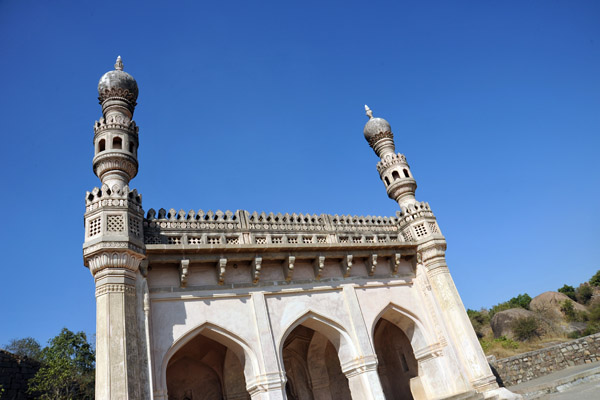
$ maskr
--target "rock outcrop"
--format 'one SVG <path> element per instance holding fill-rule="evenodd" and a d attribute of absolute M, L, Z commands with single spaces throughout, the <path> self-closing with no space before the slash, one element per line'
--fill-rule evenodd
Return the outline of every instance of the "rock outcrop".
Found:
<path fill-rule="evenodd" d="M 541 294 L 532 299 L 529 308 L 534 311 L 541 314 L 545 317 L 554 320 L 559 320 L 561 321 L 565 319 L 565 314 L 561 311 L 561 307 L 565 300 L 571 300 L 576 312 L 585 312 L 586 308 L 582 305 L 572 300 L 567 296 L 559 292 L 549 291 Z"/>

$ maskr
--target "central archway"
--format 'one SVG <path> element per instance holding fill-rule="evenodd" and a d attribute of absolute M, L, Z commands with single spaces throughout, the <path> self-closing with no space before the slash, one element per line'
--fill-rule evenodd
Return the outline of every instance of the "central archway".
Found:
<path fill-rule="evenodd" d="M 283 360 L 287 378 L 286 393 L 288 400 L 350 400 L 351 396 L 347 378 L 342 372 L 336 349 L 327 337 L 308 327 L 300 325 L 291 332 L 284 343 L 283 350 Z"/>

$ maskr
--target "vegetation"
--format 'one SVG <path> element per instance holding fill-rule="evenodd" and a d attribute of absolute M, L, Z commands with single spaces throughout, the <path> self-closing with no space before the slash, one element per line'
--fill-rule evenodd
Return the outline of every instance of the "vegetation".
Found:
<path fill-rule="evenodd" d="M 27 337 L 20 339 L 12 339 L 9 344 L 4 346 L 4 349 L 16 355 L 20 356 L 24 356 L 28 357 L 32 359 L 39 360 L 41 352 L 41 347 L 38 341 L 31 337 Z"/>
<path fill-rule="evenodd" d="M 578 302 L 582 304 L 587 305 L 591 299 L 593 294 L 593 290 L 591 286 L 587 283 L 583 283 L 577 288 L 575 293 L 577 301 Z"/>
<path fill-rule="evenodd" d="M 589 280 L 589 284 L 593 286 L 598 287 L 600 286 L 600 270 L 598 271 L 597 271 L 595 275 Z"/>
<path fill-rule="evenodd" d="M 506 310 L 516 308 L 530 309 L 531 297 L 526 293 L 520 294 L 507 301 L 497 304 L 489 309 L 482 308 L 478 311 L 468 309 L 467 313 L 483 349 L 486 354 L 493 354 L 499 357 L 506 357 L 541 348 L 551 344 L 600 332 L 600 269 L 589 280 L 575 287 L 565 284 L 557 291 L 566 295 L 569 299 L 561 302 L 559 308 L 564 318 L 557 318 L 553 307 L 549 304 L 540 306 L 533 310 L 534 315 L 513 321 L 510 327 L 512 337 L 502 336 L 498 338 L 494 338 L 490 323 L 496 313 Z M 569 329 L 576 330 L 568 334 L 562 333 Z M 581 311 L 580 305 L 584 305 L 585 311 Z"/>
<path fill-rule="evenodd" d="M 541 336 L 540 331 L 540 325 L 538 321 L 535 317 L 525 317 L 515 320 L 512 324 L 512 330 L 516 339 L 520 341 L 528 341 L 534 338 L 538 338 Z"/>
<path fill-rule="evenodd" d="M 489 314 L 490 320 L 495 313 L 506 310 L 519 307 L 525 309 L 529 310 L 529 305 L 532 299 L 526 292 L 510 299 L 509 301 L 497 304 L 490 309 Z"/>
<path fill-rule="evenodd" d="M 74 333 L 64 327 L 60 334 L 49 341 L 49 345 L 41 351 L 40 356 L 41 367 L 37 374 L 29 382 L 29 393 L 42 400 L 60 400 L 64 399 L 83 400 L 94 399 L 94 367 L 95 356 L 92 346 L 88 342 L 84 332 Z"/>
<path fill-rule="evenodd" d="M 564 286 L 558 289 L 558 292 L 562 293 L 569 297 L 572 300 L 576 301 L 575 287 L 568 285 L 565 284 Z"/>

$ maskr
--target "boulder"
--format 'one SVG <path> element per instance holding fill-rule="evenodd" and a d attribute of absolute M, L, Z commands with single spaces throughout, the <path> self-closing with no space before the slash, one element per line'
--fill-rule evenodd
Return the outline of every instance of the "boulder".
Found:
<path fill-rule="evenodd" d="M 543 315 L 547 318 L 564 321 L 565 320 L 565 316 L 561 309 L 562 304 L 566 300 L 570 300 L 573 302 L 574 310 L 577 312 L 581 311 L 585 312 L 586 308 L 582 305 L 572 300 L 564 294 L 559 292 L 549 291 L 541 294 L 532 299 L 529 308 Z"/>
<path fill-rule="evenodd" d="M 540 318 L 534 312 L 520 308 L 511 309 L 495 313 L 490 322 L 491 327 L 495 337 L 505 336 L 508 338 L 513 338 L 512 326 L 515 321 L 522 318 L 533 317 L 539 320 Z"/>

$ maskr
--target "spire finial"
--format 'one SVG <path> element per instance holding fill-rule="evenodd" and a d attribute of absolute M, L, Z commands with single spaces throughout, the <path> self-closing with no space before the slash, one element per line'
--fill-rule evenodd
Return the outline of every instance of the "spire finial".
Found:
<path fill-rule="evenodd" d="M 115 65 L 114 64 L 115 70 L 123 71 L 123 65 L 120 54 L 117 58 Z"/>
<path fill-rule="evenodd" d="M 371 109 L 365 104 L 365 108 L 366 114 L 369 118 L 369 119 L 373 118 L 373 114 Z"/>

